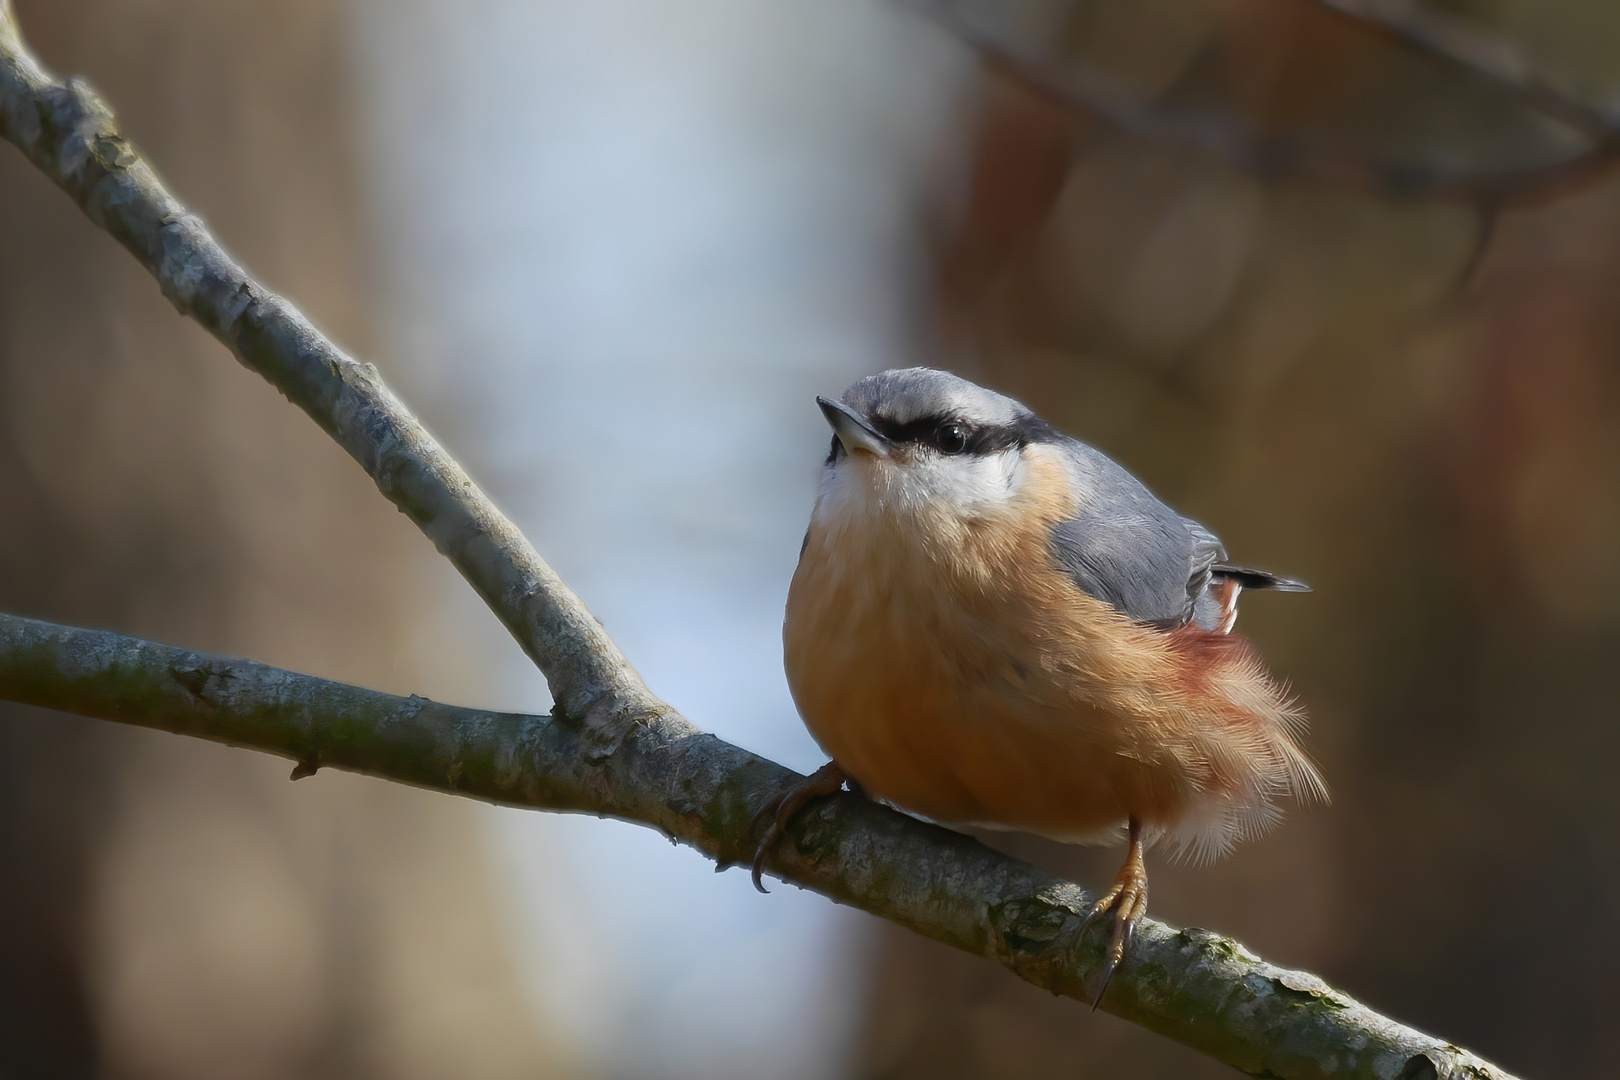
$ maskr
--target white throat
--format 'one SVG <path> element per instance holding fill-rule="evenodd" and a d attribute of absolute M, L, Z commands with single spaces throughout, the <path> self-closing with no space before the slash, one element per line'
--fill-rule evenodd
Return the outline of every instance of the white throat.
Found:
<path fill-rule="evenodd" d="M 823 468 L 812 525 L 835 528 L 860 523 L 877 524 L 872 518 L 890 521 L 916 521 L 920 518 L 953 519 L 961 523 L 995 516 L 1004 510 L 1018 492 L 1027 474 L 1027 464 L 1020 449 L 1013 447 L 987 455 L 942 455 L 922 452 L 905 459 L 883 459 L 864 454 L 845 455 Z"/>

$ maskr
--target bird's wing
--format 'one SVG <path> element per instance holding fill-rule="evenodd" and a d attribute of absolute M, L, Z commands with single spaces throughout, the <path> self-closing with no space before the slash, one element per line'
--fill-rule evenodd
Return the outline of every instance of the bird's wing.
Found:
<path fill-rule="evenodd" d="M 1081 515 L 1059 524 L 1053 531 L 1050 546 L 1057 560 L 1084 592 L 1104 600 L 1135 621 L 1170 628 L 1184 624 L 1194 615 L 1194 600 L 1207 589 L 1218 552 L 1200 550 L 1193 536 L 1176 519 L 1111 513 L 1107 515 Z"/>
<path fill-rule="evenodd" d="M 1074 441 L 1065 447 L 1079 506 L 1076 516 L 1056 525 L 1049 544 L 1055 558 L 1085 592 L 1106 601 L 1134 621 L 1172 629 L 1195 619 L 1202 624 L 1217 617 L 1201 608 L 1226 554 L 1217 537 L 1204 527 L 1175 513 L 1125 470 L 1096 450 Z"/>

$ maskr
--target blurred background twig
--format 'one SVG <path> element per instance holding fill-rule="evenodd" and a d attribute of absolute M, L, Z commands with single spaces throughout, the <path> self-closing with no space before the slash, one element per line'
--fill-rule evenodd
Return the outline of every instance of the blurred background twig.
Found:
<path fill-rule="evenodd" d="M 1478 33 L 1416 5 L 1402 5 L 1399 14 L 1379 11 L 1376 5 L 1319 0 L 1326 7 L 1344 15 L 1354 31 L 1370 28 L 1459 67 L 1466 73 L 1498 87 L 1587 141 L 1555 160 L 1533 164 L 1510 163 L 1472 168 L 1450 161 L 1386 160 L 1364 141 L 1320 129 L 1276 130 L 1239 105 L 1196 95 L 1184 104 L 1155 95 L 1150 88 L 1079 56 L 1044 55 L 1039 47 L 1066 33 L 1046 26 L 1033 36 L 1026 27 L 995 25 L 991 5 L 953 0 L 910 0 L 909 6 L 935 20 L 985 59 L 990 68 L 1062 109 L 1100 120 L 1137 140 L 1201 150 L 1260 180 L 1309 178 L 1376 197 L 1454 201 L 1488 212 L 1562 196 L 1603 178 L 1620 154 L 1620 130 L 1609 116 L 1548 83 L 1506 43 Z M 1085 19 L 1096 5 L 1064 5 L 1074 19 Z"/>

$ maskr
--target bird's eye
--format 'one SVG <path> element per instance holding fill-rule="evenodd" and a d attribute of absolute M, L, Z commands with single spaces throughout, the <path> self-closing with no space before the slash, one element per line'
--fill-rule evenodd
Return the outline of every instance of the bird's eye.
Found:
<path fill-rule="evenodd" d="M 934 443 L 942 453 L 953 455 L 961 453 L 966 448 L 968 440 L 967 432 L 960 424 L 952 423 L 946 423 L 936 429 Z"/>

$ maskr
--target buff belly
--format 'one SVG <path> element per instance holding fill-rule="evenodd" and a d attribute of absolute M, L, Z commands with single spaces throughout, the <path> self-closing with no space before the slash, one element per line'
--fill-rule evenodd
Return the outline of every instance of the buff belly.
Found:
<path fill-rule="evenodd" d="M 1072 842 L 1107 838 L 1130 814 L 1163 828 L 1175 826 L 1202 785 L 1182 763 L 1185 748 L 1162 727 L 1107 706 L 1108 689 L 1091 673 L 1106 666 L 1101 655 L 1075 656 L 1074 636 L 1048 633 L 1054 592 L 1069 603 L 1068 620 L 1095 613 L 1106 630 L 1118 621 L 1109 613 L 1084 610 L 1092 601 L 1061 580 L 1026 590 L 1018 581 L 975 582 L 891 537 L 812 531 L 789 595 L 784 631 L 785 662 L 790 688 L 809 730 L 831 758 L 875 795 L 934 820 L 1014 828 Z"/>
<path fill-rule="evenodd" d="M 789 682 L 809 730 L 827 754 L 874 795 L 921 815 L 944 822 L 1015 828 L 1071 841 L 1103 838 L 1127 818 L 1128 808 L 1118 789 L 1133 786 L 1106 752 L 1083 746 L 1085 741 L 1005 708 L 980 680 L 999 681 L 1001 676 L 956 665 L 944 650 L 932 657 L 899 654 L 881 635 L 856 633 L 838 648 L 800 647 L 790 633 L 787 647 Z M 1078 729 L 1098 718 L 1075 715 L 1069 722 Z"/>

